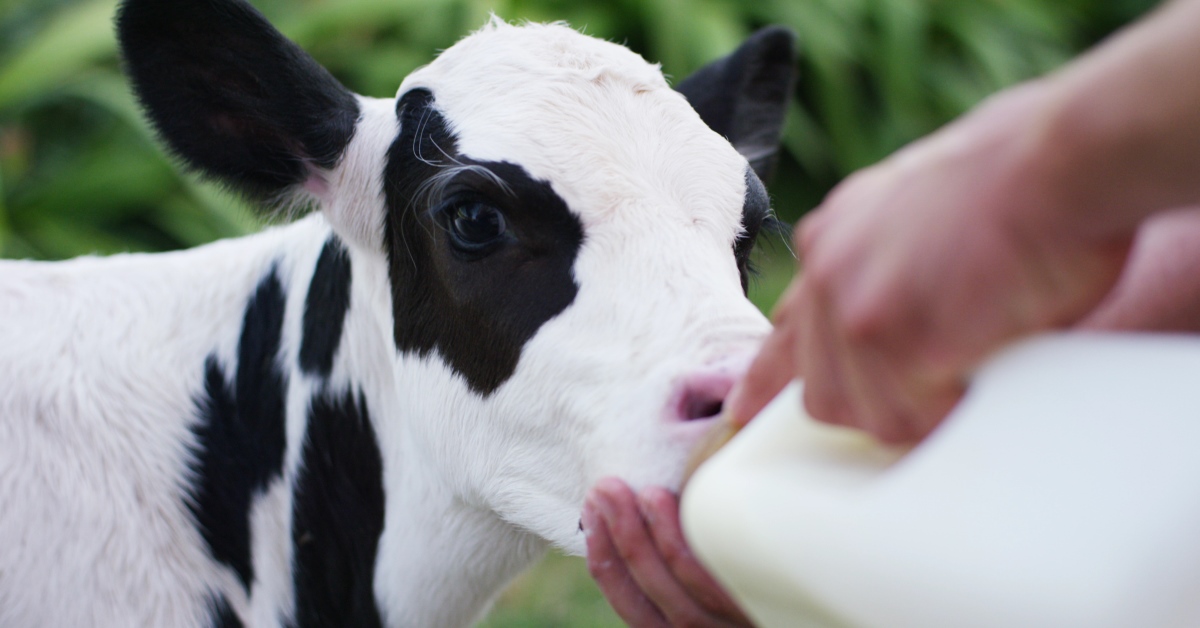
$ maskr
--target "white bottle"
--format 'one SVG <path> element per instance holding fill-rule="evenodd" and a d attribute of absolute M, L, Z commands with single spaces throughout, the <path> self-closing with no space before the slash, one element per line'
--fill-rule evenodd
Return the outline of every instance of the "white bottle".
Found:
<path fill-rule="evenodd" d="M 843 626 L 937 628 L 986 626 L 1019 627 L 1200 626 L 1200 338 L 1187 336 L 1071 334 L 1029 340 L 991 360 L 976 376 L 965 399 L 933 434 L 910 452 L 888 449 L 853 431 L 818 424 L 801 415 L 799 384 L 793 384 L 694 476 L 683 496 L 683 524 L 694 550 L 762 627 Z"/>

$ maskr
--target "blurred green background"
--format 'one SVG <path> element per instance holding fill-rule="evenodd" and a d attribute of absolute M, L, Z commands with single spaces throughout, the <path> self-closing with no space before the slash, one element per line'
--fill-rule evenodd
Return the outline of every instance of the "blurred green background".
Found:
<path fill-rule="evenodd" d="M 565 20 L 588 33 L 629 45 L 677 79 L 734 48 L 753 29 L 770 23 L 786 24 L 799 35 L 797 98 L 790 111 L 781 167 L 770 187 L 775 208 L 784 220 L 795 221 L 844 176 L 948 121 L 999 88 L 1052 69 L 1157 4 L 1154 0 L 467 0 L 254 0 L 254 4 L 352 89 L 371 96 L 392 96 L 404 75 L 485 21 L 490 11 L 510 20 Z M 136 107 L 119 70 L 111 26 L 116 0 L 0 0 L 0 257 L 58 259 L 82 254 L 166 250 L 247 233 L 261 226 L 240 201 L 208 184 L 181 173 L 160 149 Z M 553 556 L 507 590 L 485 626 L 620 626 L 588 578 L 580 560 Z M 794 271 L 787 247 L 778 242 L 759 251 L 761 273 L 752 294 L 759 306 L 768 309 Z"/>

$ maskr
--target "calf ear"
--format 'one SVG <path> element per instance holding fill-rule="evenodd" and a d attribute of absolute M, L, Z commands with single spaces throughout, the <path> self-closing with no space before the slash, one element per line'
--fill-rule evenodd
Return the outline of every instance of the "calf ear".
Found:
<path fill-rule="evenodd" d="M 352 137 L 359 113 L 356 97 L 295 44 L 284 37 L 259 12 L 242 0 L 125 0 L 117 15 L 117 30 L 125 66 L 141 104 L 161 137 L 187 165 L 254 198 L 276 198 L 300 185 L 321 187 L 321 169 L 333 168 Z"/>
<path fill-rule="evenodd" d="M 748 161 L 760 178 L 767 180 L 773 172 L 787 108 L 793 91 L 795 76 L 795 36 L 783 27 L 774 26 L 760 29 L 730 55 L 705 66 L 676 86 L 712 129 L 725 136 Z"/>

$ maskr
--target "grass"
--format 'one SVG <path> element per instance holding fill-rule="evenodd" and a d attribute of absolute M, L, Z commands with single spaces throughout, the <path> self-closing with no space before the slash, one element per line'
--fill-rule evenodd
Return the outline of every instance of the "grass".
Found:
<path fill-rule="evenodd" d="M 533 628 L 537 627 L 612 628 L 624 626 L 589 576 L 583 559 L 551 552 L 535 567 L 517 578 L 500 597 L 493 612 L 479 624 L 478 628 Z"/>

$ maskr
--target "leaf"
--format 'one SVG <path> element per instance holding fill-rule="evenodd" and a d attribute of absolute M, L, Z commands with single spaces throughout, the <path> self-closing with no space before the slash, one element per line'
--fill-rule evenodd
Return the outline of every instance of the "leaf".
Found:
<path fill-rule="evenodd" d="M 39 95 L 99 61 L 111 59 L 115 56 L 116 44 L 113 33 L 112 19 L 117 0 L 92 0 L 59 13 L 47 28 L 0 69 L 0 111 L 10 107 L 22 101 Z"/>

